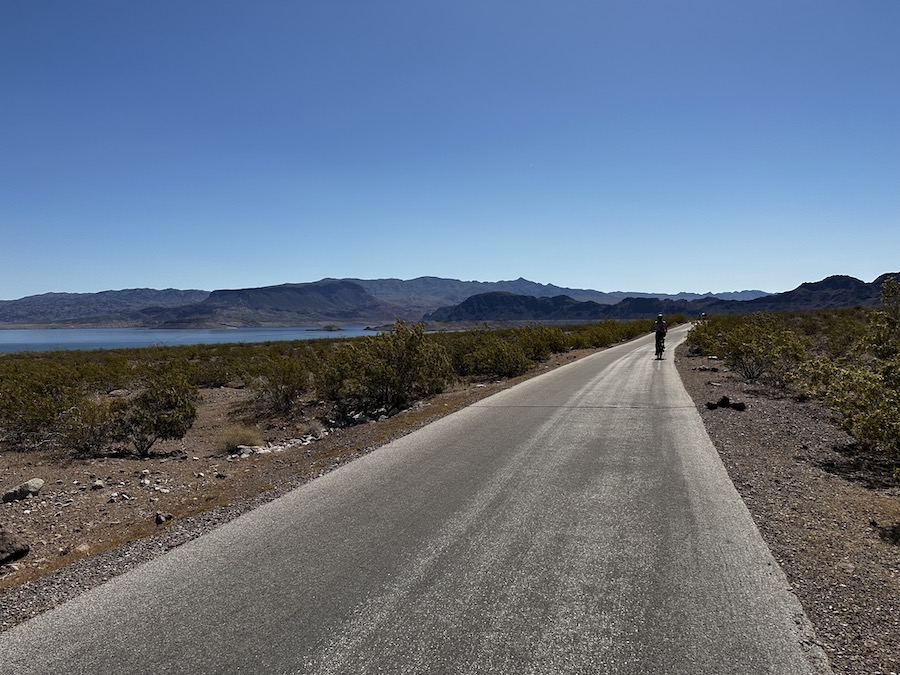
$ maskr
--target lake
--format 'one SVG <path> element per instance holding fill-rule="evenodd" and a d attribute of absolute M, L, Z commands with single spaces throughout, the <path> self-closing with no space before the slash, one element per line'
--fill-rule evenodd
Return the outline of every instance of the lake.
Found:
<path fill-rule="evenodd" d="M 36 351 L 134 348 L 156 346 L 175 346 L 201 344 L 242 343 L 329 338 L 359 337 L 366 334 L 374 335 L 374 331 L 367 331 L 364 326 L 342 326 L 340 331 L 330 331 L 317 327 L 260 327 L 225 329 L 174 329 L 118 328 L 97 329 L 89 328 L 27 329 L 0 329 L 0 353 Z"/>

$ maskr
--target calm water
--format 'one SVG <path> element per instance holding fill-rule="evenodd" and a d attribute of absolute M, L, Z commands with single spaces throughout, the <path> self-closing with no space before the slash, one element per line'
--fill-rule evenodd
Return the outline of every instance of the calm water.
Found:
<path fill-rule="evenodd" d="M 323 338 L 354 337 L 375 333 L 365 330 L 365 326 L 344 326 L 340 332 L 322 330 L 318 327 L 284 327 L 217 329 L 155 329 L 133 328 L 89 329 L 0 329 L 0 352 L 46 351 L 55 350 L 131 348 L 163 345 L 168 346 L 203 344 L 278 341 Z"/>

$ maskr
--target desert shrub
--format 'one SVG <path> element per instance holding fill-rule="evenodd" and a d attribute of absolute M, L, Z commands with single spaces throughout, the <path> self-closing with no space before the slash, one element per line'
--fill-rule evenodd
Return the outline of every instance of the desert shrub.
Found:
<path fill-rule="evenodd" d="M 570 342 L 574 348 L 604 348 L 612 345 L 619 341 L 620 334 L 615 322 L 611 321 L 594 323 L 572 329 L 570 336 Z"/>
<path fill-rule="evenodd" d="M 311 388 L 312 376 L 308 364 L 302 353 L 294 354 L 276 354 L 267 355 L 256 367 L 259 374 L 252 382 L 256 403 L 263 408 L 280 413 L 286 413 L 290 411 L 301 396 Z"/>
<path fill-rule="evenodd" d="M 803 371 L 804 387 L 808 392 L 824 401 L 827 406 L 838 413 L 836 420 L 838 425 L 863 443 L 892 456 L 900 458 L 900 416 L 896 413 L 900 407 L 900 394 L 896 374 L 900 368 L 900 360 L 895 359 L 885 365 L 890 374 L 866 368 L 842 365 L 823 359 L 818 359 L 807 364 Z"/>
<path fill-rule="evenodd" d="M 558 327 L 539 324 L 533 324 L 512 331 L 509 339 L 520 348 L 527 359 L 534 362 L 541 362 L 547 360 L 552 354 L 566 351 L 569 347 L 569 341 L 564 331 Z"/>
<path fill-rule="evenodd" d="M 477 376 L 483 376 L 485 373 L 473 371 L 471 355 L 493 340 L 497 340 L 500 333 L 491 329 L 486 323 L 476 328 L 469 330 L 438 334 L 434 336 L 444 348 L 454 373 L 460 377 Z M 489 376 L 495 373 L 487 373 Z"/>
<path fill-rule="evenodd" d="M 723 349 L 725 343 L 723 331 L 731 320 L 732 322 L 736 317 L 715 316 L 696 323 L 692 327 L 686 339 L 686 344 L 694 352 L 712 356 L 724 356 Z"/>
<path fill-rule="evenodd" d="M 488 336 L 481 341 L 475 350 L 464 357 L 466 371 L 472 375 L 490 377 L 494 376 L 505 377 L 514 377 L 525 373 L 534 366 L 534 362 L 527 357 L 520 345 L 497 336 Z"/>
<path fill-rule="evenodd" d="M 345 398 L 354 387 L 355 367 L 356 352 L 350 343 L 336 343 L 319 352 L 312 364 L 313 385 L 317 396 L 323 399 L 336 402 Z"/>
<path fill-rule="evenodd" d="M 338 345 L 329 352 L 315 372 L 316 388 L 320 395 L 352 407 L 359 406 L 369 410 L 402 408 L 411 401 L 438 393 L 452 380 L 453 374 L 449 358 L 443 346 L 426 334 L 420 324 L 409 325 L 398 320 L 391 331 L 369 337 L 360 338 Z"/>
<path fill-rule="evenodd" d="M 73 369 L 49 359 L 31 357 L 18 359 L 3 359 L 0 363 L 0 439 L 15 444 L 21 449 L 28 449 L 51 443 L 56 435 L 56 423 L 61 414 L 76 403 L 79 397 L 77 373 Z"/>
<path fill-rule="evenodd" d="M 860 308 L 743 316 L 715 317 L 694 326 L 688 338 L 688 343 L 704 352 L 722 355 L 740 374 L 749 379 L 764 377 L 778 384 L 787 384 L 821 401 L 834 412 L 836 423 L 865 446 L 877 449 L 900 461 L 900 345 L 900 284 L 889 278 L 882 287 L 882 305 L 878 308 Z M 894 477 L 900 479 L 900 468 Z"/>
<path fill-rule="evenodd" d="M 865 343 L 866 348 L 878 359 L 892 359 L 900 354 L 900 283 L 890 276 L 882 285 L 882 304 L 880 309 L 870 314 L 869 329 Z"/>
<path fill-rule="evenodd" d="M 897 412 L 900 407 L 900 284 L 890 277 L 882 286 L 882 307 L 869 311 L 858 323 L 860 328 L 850 332 L 857 339 L 836 358 L 830 355 L 818 355 L 807 362 L 799 379 L 800 385 L 813 395 L 819 397 L 836 413 L 838 424 L 862 442 L 900 460 L 900 416 Z"/>
<path fill-rule="evenodd" d="M 196 417 L 197 388 L 190 383 L 182 370 L 172 365 L 153 369 L 147 377 L 141 392 L 125 404 L 117 416 L 115 439 L 130 441 L 140 456 L 147 456 L 154 443 L 159 440 L 171 440 L 183 438 L 191 427 Z"/>
<path fill-rule="evenodd" d="M 688 345 L 702 353 L 721 356 L 741 376 L 751 381 L 763 378 L 779 386 L 785 386 L 805 357 L 808 350 L 808 339 L 794 330 L 786 316 L 767 313 L 749 315 L 716 317 L 700 322 L 693 327 L 688 337 Z"/>
<path fill-rule="evenodd" d="M 225 387 L 237 376 L 237 370 L 222 357 L 211 355 L 205 358 L 195 358 L 187 362 L 185 366 L 185 374 L 191 384 L 203 388 Z"/>
<path fill-rule="evenodd" d="M 801 312 L 789 315 L 789 319 L 796 332 L 804 336 L 808 341 L 810 353 L 823 355 L 833 359 L 844 359 L 864 341 L 871 313 L 871 309 L 857 308 L 824 310 L 809 312 Z"/>
<path fill-rule="evenodd" d="M 633 339 L 647 334 L 652 331 L 653 320 L 638 320 L 628 321 L 607 320 L 568 327 L 568 347 L 579 349 L 608 347 L 623 341 Z M 667 325 L 671 328 L 685 321 L 682 314 L 666 316 Z"/>
<path fill-rule="evenodd" d="M 60 416 L 58 427 L 60 432 L 59 445 L 71 449 L 81 454 L 89 455 L 99 453 L 115 437 L 117 413 L 125 406 L 125 402 L 119 399 L 109 400 L 86 398 L 81 399 Z"/>

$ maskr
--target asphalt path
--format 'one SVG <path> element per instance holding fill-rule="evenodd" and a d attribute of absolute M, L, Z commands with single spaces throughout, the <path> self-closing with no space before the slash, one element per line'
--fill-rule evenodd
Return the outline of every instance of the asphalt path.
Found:
<path fill-rule="evenodd" d="M 0 635 L 0 672 L 6 673 L 517 673 L 829 673 L 806 617 L 727 476 L 668 355 L 686 329 L 671 330 L 667 358 L 655 361 L 651 336 L 595 354 L 497 394 L 419 430 L 57 608 Z"/>

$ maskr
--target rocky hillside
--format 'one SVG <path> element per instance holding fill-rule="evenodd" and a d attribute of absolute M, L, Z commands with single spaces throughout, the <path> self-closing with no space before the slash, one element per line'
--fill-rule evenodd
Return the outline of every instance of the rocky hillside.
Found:
<path fill-rule="evenodd" d="M 213 291 L 203 302 L 170 309 L 147 309 L 140 313 L 145 325 L 180 327 L 269 325 L 301 325 L 328 322 L 345 324 L 390 321 L 399 318 L 413 319 L 407 310 L 377 300 L 358 284 L 341 280 L 326 280 L 307 284 L 294 284 L 246 289 Z"/>
<path fill-rule="evenodd" d="M 491 282 L 463 281 L 433 277 L 420 277 L 412 280 L 388 279 L 365 280 L 359 279 L 346 279 L 360 285 L 376 299 L 394 306 L 403 307 L 419 317 L 440 307 L 456 305 L 475 295 L 490 293 L 502 293 L 540 298 L 553 298 L 559 296 L 566 296 L 576 301 L 596 303 L 600 305 L 613 305 L 628 297 L 679 300 L 692 300 L 704 298 L 714 298 L 732 300 L 748 300 L 768 295 L 762 290 L 749 290 L 711 294 L 681 293 L 675 295 L 628 292 L 621 291 L 605 292 L 587 289 L 575 289 L 537 283 L 521 278 L 515 280 Z"/>
<path fill-rule="evenodd" d="M 209 292 L 201 290 L 184 290 L 127 289 L 90 293 L 50 293 L 26 297 L 18 300 L 0 301 L 0 324 L 43 324 L 47 325 L 58 324 L 80 325 L 85 324 L 109 325 L 130 324 L 133 320 L 127 315 L 147 308 L 171 308 L 201 302 L 209 296 Z"/>
<path fill-rule="evenodd" d="M 473 295 L 495 292 L 538 298 L 566 296 L 574 301 L 600 305 L 614 305 L 629 294 L 619 291 L 608 293 L 585 289 L 571 289 L 519 279 L 511 281 L 485 282 L 422 277 L 410 280 L 390 279 L 324 279 L 318 282 L 232 290 L 192 291 L 137 289 L 89 294 L 54 293 L 8 301 L 0 301 L 0 327 L 25 326 L 46 327 L 57 326 L 100 327 L 125 326 L 165 327 L 202 327 L 268 325 L 298 325 L 322 323 L 388 323 L 398 318 L 415 321 L 440 307 L 457 305 Z M 675 296 L 640 294 L 630 294 L 651 299 L 684 300 L 710 296 L 683 293 Z M 747 299 L 766 295 L 761 291 L 742 291 L 718 296 Z"/>
<path fill-rule="evenodd" d="M 447 306 L 426 314 L 423 320 L 434 322 L 527 321 L 573 321 L 650 318 L 659 313 L 668 314 L 681 312 L 693 316 L 703 313 L 751 313 L 761 311 L 796 311 L 814 309 L 877 305 L 880 301 L 881 283 L 890 276 L 900 279 L 900 273 L 883 275 L 870 284 L 848 276 L 832 276 L 818 282 L 806 283 L 791 291 L 759 297 L 745 301 L 721 299 L 709 296 L 691 300 L 651 297 L 628 297 L 615 304 L 599 304 L 591 301 L 579 302 L 568 296 L 549 298 L 526 297 L 513 294 L 491 293 L 474 296 L 454 306 Z"/>
<path fill-rule="evenodd" d="M 88 294 L 54 293 L 0 302 L 0 326 L 163 327 L 282 326 L 292 325 L 389 323 L 398 318 L 411 321 L 454 322 L 503 321 L 585 321 L 644 318 L 661 313 L 747 313 L 757 311 L 779 311 L 878 304 L 884 275 L 870 284 L 848 276 L 834 276 L 815 283 L 805 283 L 790 292 L 768 295 L 760 291 L 699 295 L 695 294 L 661 295 L 569 289 L 524 280 L 492 282 L 464 281 L 426 277 L 409 280 L 389 279 L 326 279 L 316 282 L 231 290 L 203 291 L 135 289 Z"/>

